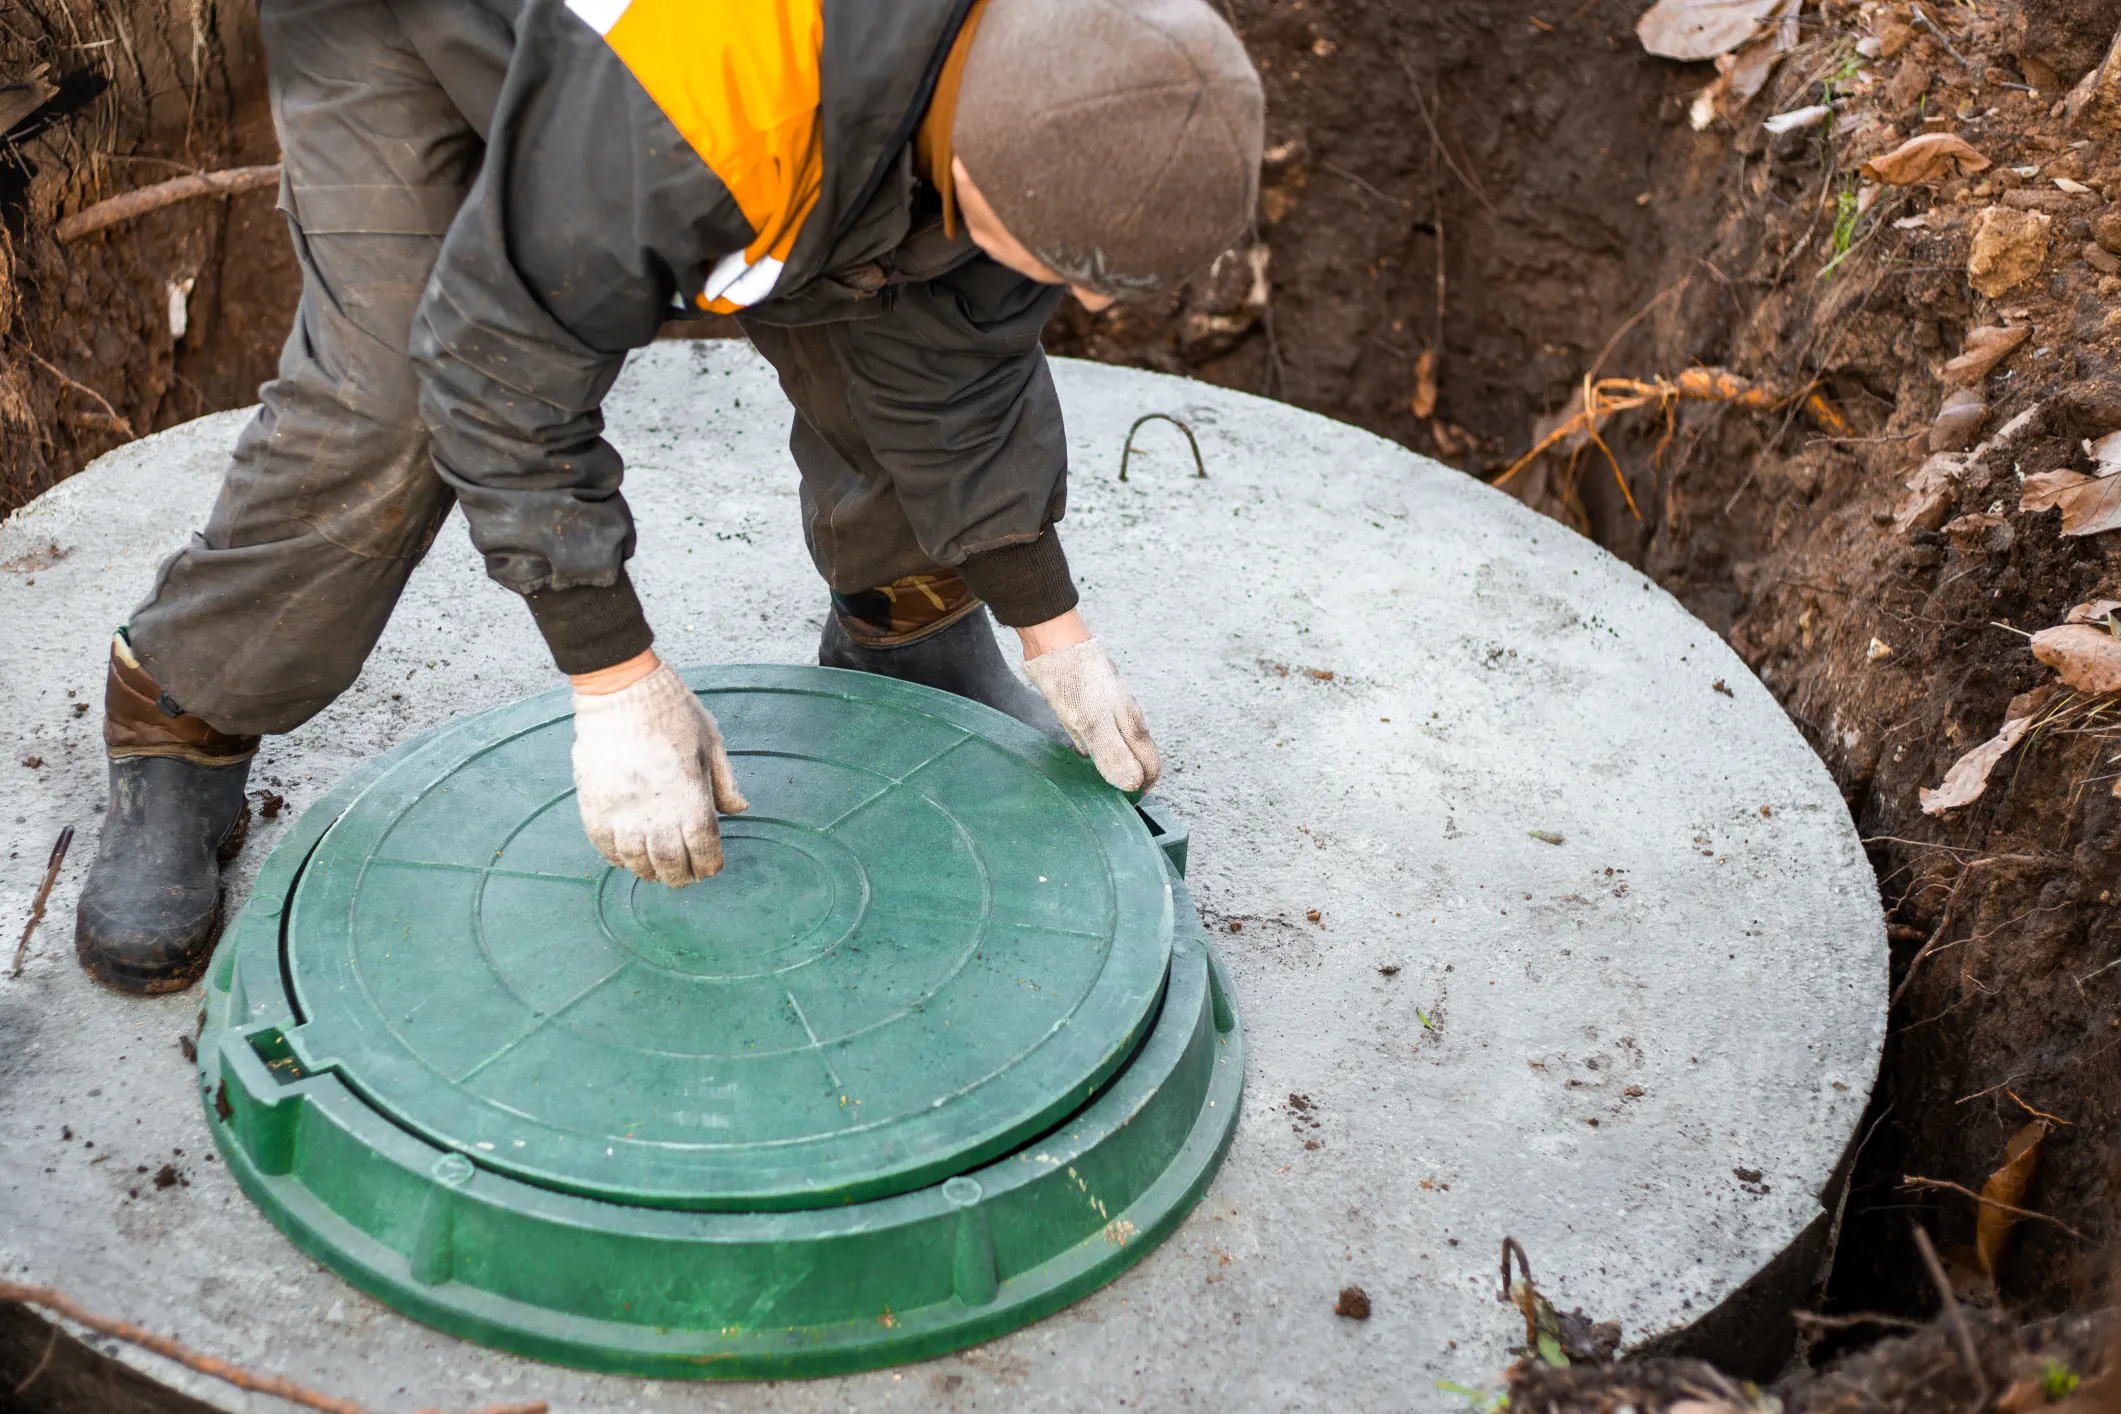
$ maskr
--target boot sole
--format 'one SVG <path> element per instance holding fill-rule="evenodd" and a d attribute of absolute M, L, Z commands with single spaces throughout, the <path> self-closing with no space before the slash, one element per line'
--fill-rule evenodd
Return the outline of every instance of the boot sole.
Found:
<path fill-rule="evenodd" d="M 77 956 L 84 969 L 99 982 L 114 989 L 137 995 L 159 995 L 188 989 L 208 968 L 225 920 L 224 900 L 217 895 L 214 911 L 201 942 L 179 959 L 151 969 L 127 968 L 91 954 L 77 932 Z M 216 863 L 224 868 L 235 859 L 245 843 L 251 819 L 251 809 L 247 798 L 235 823 L 216 851 Z"/>

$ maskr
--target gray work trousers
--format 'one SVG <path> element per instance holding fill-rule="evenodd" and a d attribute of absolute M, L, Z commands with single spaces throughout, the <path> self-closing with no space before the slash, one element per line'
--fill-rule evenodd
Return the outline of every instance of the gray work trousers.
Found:
<path fill-rule="evenodd" d="M 478 168 L 484 143 L 386 0 L 263 0 L 260 14 L 283 164 L 281 199 L 302 273 L 302 294 L 276 377 L 262 388 L 260 410 L 242 432 L 205 530 L 162 565 L 151 593 L 129 621 L 130 642 L 145 668 L 183 707 L 225 733 L 282 733 L 298 727 L 352 685 L 409 579 L 455 502 L 431 463 L 407 341 L 442 239 Z M 807 537 L 820 572 L 833 588 L 854 590 L 941 571 L 922 547 L 881 466 L 863 453 L 834 381 L 833 335 L 820 327 L 757 331 L 794 397 L 826 408 L 816 419 L 798 418 L 794 449 L 804 474 Z M 477 82 L 452 75 L 460 97 Z"/>

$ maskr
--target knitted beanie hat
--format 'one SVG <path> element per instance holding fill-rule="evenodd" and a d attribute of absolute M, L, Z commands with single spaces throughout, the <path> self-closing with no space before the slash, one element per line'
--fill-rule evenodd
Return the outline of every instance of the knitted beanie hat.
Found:
<path fill-rule="evenodd" d="M 1008 232 L 1062 278 L 1101 294 L 1124 296 L 1158 292 L 1197 272 L 1244 237 L 1254 217 L 1263 139 L 1263 97 L 1260 81 L 1236 34 L 1204 0 L 987 0 L 964 67 L 952 130 L 955 151 Z"/>

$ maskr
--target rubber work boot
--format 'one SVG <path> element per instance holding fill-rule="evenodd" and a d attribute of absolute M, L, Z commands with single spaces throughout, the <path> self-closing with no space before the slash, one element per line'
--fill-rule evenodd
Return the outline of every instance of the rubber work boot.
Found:
<path fill-rule="evenodd" d="M 1072 743 L 1045 700 L 1010 671 L 995 640 L 986 608 L 978 606 L 931 634 L 903 644 L 882 647 L 858 642 L 847 633 L 836 611 L 828 609 L 819 648 L 819 665 L 866 672 L 944 690 L 998 709 L 1072 749 Z"/>
<path fill-rule="evenodd" d="M 75 935 L 80 963 L 99 981 L 126 992 L 157 993 L 186 988 L 206 968 L 221 919 L 220 871 L 241 847 L 248 826 L 247 779 L 259 738 L 221 733 L 177 705 L 133 658 L 122 636 L 115 639 L 106 689 L 105 737 L 109 760 L 109 800 L 96 855 L 78 904 Z"/>

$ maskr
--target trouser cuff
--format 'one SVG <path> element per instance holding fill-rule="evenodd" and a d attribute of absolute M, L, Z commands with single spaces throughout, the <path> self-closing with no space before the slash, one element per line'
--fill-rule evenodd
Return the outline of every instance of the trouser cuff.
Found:
<path fill-rule="evenodd" d="M 960 573 L 939 567 L 935 572 L 904 577 L 888 585 L 864 590 L 832 593 L 834 609 L 844 631 L 856 644 L 874 648 L 901 647 L 939 633 L 980 607 L 982 600 L 971 591 Z"/>
<path fill-rule="evenodd" d="M 180 706 L 136 660 L 122 630 L 113 637 L 106 686 L 104 734 L 107 754 L 113 758 L 160 756 L 177 758 L 201 766 L 229 766 L 249 760 L 260 747 L 260 736 L 224 733 Z"/>

